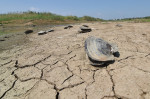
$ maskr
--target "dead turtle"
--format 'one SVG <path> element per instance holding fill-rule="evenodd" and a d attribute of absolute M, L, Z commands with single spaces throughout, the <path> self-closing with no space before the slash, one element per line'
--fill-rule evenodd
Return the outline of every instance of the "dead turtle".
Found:
<path fill-rule="evenodd" d="M 81 26 L 79 31 L 77 32 L 82 33 L 91 32 L 93 30 L 91 28 L 83 26 Z"/>
<path fill-rule="evenodd" d="M 72 25 L 68 25 L 69 30 L 70 28 L 74 28 L 73 27 Z"/>
<path fill-rule="evenodd" d="M 46 32 L 54 32 L 54 29 L 49 29 L 51 30 L 47 30 Z"/>
<path fill-rule="evenodd" d="M 82 26 L 86 27 L 90 27 L 87 25 L 82 25 Z"/>
<path fill-rule="evenodd" d="M 67 25 L 69 26 L 64 27 L 64 29 L 69 29 L 74 27 L 71 25 Z"/>
<path fill-rule="evenodd" d="M 5 41 L 5 39 L 0 39 L 0 41 Z"/>
<path fill-rule="evenodd" d="M 23 33 L 28 34 L 29 34 L 33 32 L 34 31 L 30 29 L 28 30 L 27 30 Z"/>
<path fill-rule="evenodd" d="M 46 31 L 40 31 L 39 30 L 38 35 L 42 35 L 46 34 Z"/>
<path fill-rule="evenodd" d="M 67 26 L 65 27 L 64 28 L 64 29 L 68 29 L 68 26 Z"/>
<path fill-rule="evenodd" d="M 118 50 L 118 49 L 116 45 L 114 44 L 110 44 L 102 39 L 91 36 L 92 37 L 88 37 L 85 42 L 85 50 L 87 54 L 92 65 L 102 65 L 106 63 L 113 62 L 114 60 L 114 56 L 113 54 L 119 51 Z"/>

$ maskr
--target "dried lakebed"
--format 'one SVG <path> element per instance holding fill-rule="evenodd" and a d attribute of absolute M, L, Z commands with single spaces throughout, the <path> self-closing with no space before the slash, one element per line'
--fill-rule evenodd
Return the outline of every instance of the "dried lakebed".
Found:
<path fill-rule="evenodd" d="M 150 99 L 150 34 L 150 23 L 120 23 L 122 27 L 115 26 L 119 23 L 108 23 L 107 24 L 101 23 L 88 23 L 87 25 L 91 27 L 93 31 L 86 33 L 78 33 L 78 30 L 81 25 L 75 25 L 70 29 L 64 29 L 64 27 L 56 27 L 54 32 L 51 32 L 40 36 L 35 33 L 27 35 L 28 43 L 21 45 L 16 46 L 12 49 L 6 50 L 0 53 L 0 98 L 5 99 L 70 99 L 119 99 Z M 120 58 L 115 58 L 115 62 L 106 67 L 95 67 L 90 65 L 88 61 L 87 57 L 85 53 L 84 46 L 85 39 L 90 36 L 95 36 L 103 39 L 109 42 L 116 43 L 118 46 L 120 54 Z"/>

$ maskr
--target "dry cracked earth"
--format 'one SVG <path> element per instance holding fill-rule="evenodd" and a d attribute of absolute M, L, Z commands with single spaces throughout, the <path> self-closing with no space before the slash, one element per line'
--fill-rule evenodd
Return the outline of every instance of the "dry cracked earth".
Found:
<path fill-rule="evenodd" d="M 65 30 L 63 28 L 65 27 L 55 27 L 55 31 L 44 35 L 40 35 L 40 36 L 35 33 L 26 36 L 30 42 L 20 46 L 16 46 L 12 49 L 3 51 L 3 53 L 0 53 L 0 99 L 150 99 L 150 27 L 150 23 L 129 23 L 125 22 L 121 23 L 122 27 L 115 26 L 119 23 L 86 23 L 92 28 L 92 32 L 80 34 L 77 32 L 79 28 L 82 24 L 77 24 L 73 26 L 73 28 Z M 103 39 L 111 43 L 115 43 L 118 45 L 120 56 L 119 58 L 115 58 L 115 62 L 105 67 L 97 67 L 91 66 L 84 50 L 84 45 L 85 39 L 90 36 L 95 36 Z"/>

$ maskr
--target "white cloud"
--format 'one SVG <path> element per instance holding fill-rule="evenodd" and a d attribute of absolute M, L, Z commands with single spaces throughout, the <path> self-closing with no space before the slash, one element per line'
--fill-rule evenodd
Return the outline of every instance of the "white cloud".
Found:
<path fill-rule="evenodd" d="M 37 11 L 35 12 L 39 11 L 39 9 L 34 7 L 30 7 L 30 9 L 28 10 L 33 11 Z"/>

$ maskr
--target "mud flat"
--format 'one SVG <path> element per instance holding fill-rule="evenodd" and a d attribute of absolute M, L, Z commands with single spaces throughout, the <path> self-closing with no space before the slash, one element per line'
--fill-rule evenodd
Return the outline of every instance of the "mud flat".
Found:
<path fill-rule="evenodd" d="M 28 35 L 24 40 L 28 42 L 13 47 L 0 53 L 0 98 L 5 99 L 70 99 L 119 99 L 150 99 L 150 34 L 150 23 L 126 23 L 128 22 L 120 23 L 89 23 L 85 24 L 92 28 L 92 31 L 87 33 L 78 33 L 78 28 L 84 24 L 73 25 L 74 28 L 66 29 L 62 26 L 56 27 L 54 32 L 50 32 L 44 35 L 40 35 L 40 36 L 35 33 Z M 86 56 L 84 49 L 84 45 L 85 39 L 90 36 L 95 36 L 103 39 L 109 42 L 115 43 L 118 45 L 120 56 L 119 58 L 115 58 L 115 62 L 106 67 L 95 67 L 90 65 Z M 117 24 L 121 24 L 121 26 L 116 26 Z"/>

